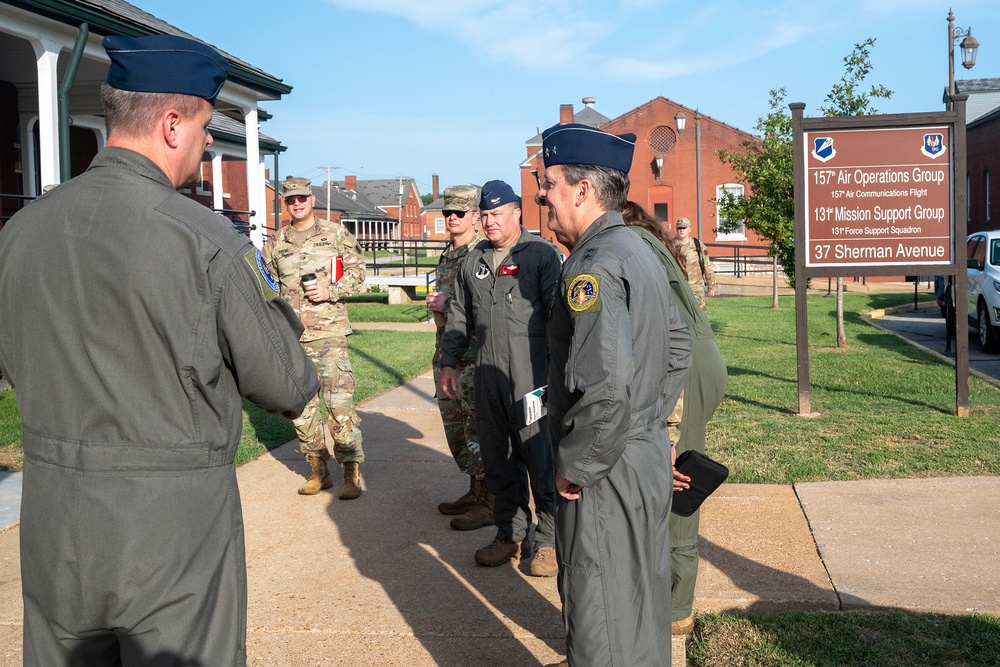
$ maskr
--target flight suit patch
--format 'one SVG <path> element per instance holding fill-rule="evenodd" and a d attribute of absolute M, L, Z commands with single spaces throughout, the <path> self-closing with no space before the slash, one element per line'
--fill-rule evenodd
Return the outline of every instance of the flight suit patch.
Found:
<path fill-rule="evenodd" d="M 581 274 L 570 280 L 567 287 L 566 296 L 567 303 L 574 315 L 589 311 L 600 311 L 600 302 L 599 298 L 600 288 L 600 278 L 587 274 Z"/>
<path fill-rule="evenodd" d="M 278 296 L 278 291 L 279 285 L 277 279 L 271 271 L 266 260 L 264 253 L 261 249 L 251 249 L 243 256 L 250 266 L 257 280 L 265 300 L 269 301 Z"/>

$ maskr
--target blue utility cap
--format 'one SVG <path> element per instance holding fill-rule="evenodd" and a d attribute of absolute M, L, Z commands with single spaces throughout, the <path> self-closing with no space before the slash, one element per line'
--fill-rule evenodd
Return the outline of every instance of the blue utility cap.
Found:
<path fill-rule="evenodd" d="M 520 199 L 514 192 L 510 185 L 501 180 L 493 180 L 483 184 L 479 206 L 480 210 L 485 211 L 492 210 L 511 202 L 516 202 L 520 207 Z"/>
<path fill-rule="evenodd" d="M 135 38 L 120 36 L 107 36 L 101 41 L 111 60 L 106 82 L 115 88 L 135 92 L 170 93 L 190 95 L 205 99 L 214 105 L 228 74 L 230 64 L 221 54 L 211 47 L 191 39 L 169 35 L 154 35 Z"/>
<path fill-rule="evenodd" d="M 595 165 L 612 168 L 627 173 L 631 166 L 636 138 L 635 134 L 614 135 L 586 125 L 572 123 L 557 125 L 549 128 L 542 133 L 543 145 L 543 160 L 546 167 L 563 164 Z"/>

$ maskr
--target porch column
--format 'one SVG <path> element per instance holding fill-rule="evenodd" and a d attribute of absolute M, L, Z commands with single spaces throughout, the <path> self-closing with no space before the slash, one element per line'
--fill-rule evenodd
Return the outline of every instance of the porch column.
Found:
<path fill-rule="evenodd" d="M 207 151 L 211 157 L 212 185 L 213 209 L 221 209 L 225 206 L 223 197 L 224 191 L 222 171 L 222 155 L 221 151 L 210 148 Z"/>
<path fill-rule="evenodd" d="M 59 164 L 58 99 L 58 83 L 57 68 L 59 54 L 63 45 L 48 39 L 32 39 L 31 44 L 35 52 L 38 84 L 38 107 L 39 111 L 38 128 L 40 149 L 38 159 L 42 187 L 61 183 Z M 30 185 L 31 194 L 38 195 L 34 191 L 33 181 Z M 23 151 L 30 150 L 30 145 L 21 147 Z"/>
<path fill-rule="evenodd" d="M 263 246 L 266 221 L 266 214 L 264 207 L 263 180 L 258 166 L 262 160 L 259 147 L 259 122 L 256 104 L 243 107 L 246 136 L 246 172 L 248 199 L 248 210 L 257 212 L 255 216 L 251 217 L 250 221 L 256 228 L 251 231 L 249 236 L 254 245 L 259 248 Z"/>

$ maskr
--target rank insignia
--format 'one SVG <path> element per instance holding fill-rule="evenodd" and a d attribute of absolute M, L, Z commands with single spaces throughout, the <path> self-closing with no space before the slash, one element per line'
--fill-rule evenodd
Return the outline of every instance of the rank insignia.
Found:
<path fill-rule="evenodd" d="M 943 154 L 946 148 L 943 134 L 939 133 L 933 133 L 929 134 L 925 134 L 923 138 L 923 145 L 921 148 L 921 153 L 930 158 L 936 158 Z"/>
<path fill-rule="evenodd" d="M 259 249 L 251 249 L 244 256 L 259 284 L 262 294 L 267 302 L 278 296 L 279 288 L 279 284 L 277 279 L 271 271 L 267 261 L 263 250 Z"/>
<path fill-rule="evenodd" d="M 589 310 L 599 305 L 599 294 L 600 282 L 598 278 L 587 274 L 581 274 L 570 281 L 567 288 L 566 296 L 567 304 L 574 313 L 581 313 Z"/>
<path fill-rule="evenodd" d="M 497 273 L 498 276 L 517 275 L 519 270 L 519 264 L 509 264 L 500 266 Z"/>
<path fill-rule="evenodd" d="M 489 268 L 485 264 L 481 264 L 478 269 L 476 273 L 476 279 L 483 279 L 487 277 L 490 273 Z"/>

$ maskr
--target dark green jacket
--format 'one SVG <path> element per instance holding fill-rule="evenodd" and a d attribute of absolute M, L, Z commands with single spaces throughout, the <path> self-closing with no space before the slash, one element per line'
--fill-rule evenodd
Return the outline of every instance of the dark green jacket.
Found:
<path fill-rule="evenodd" d="M 121 147 L 102 150 L 84 174 L 61 185 L 17 213 L 0 233 L 0 367 L 15 387 L 23 425 L 24 469 L 20 535 L 26 664 L 66 664 L 73 637 L 94 636 L 109 627 L 140 642 L 157 637 L 187 664 L 241 664 L 245 663 L 246 579 L 242 518 L 233 462 L 242 429 L 242 395 L 268 411 L 297 416 L 319 388 L 315 370 L 298 341 L 303 328 L 289 306 L 276 295 L 274 278 L 261 269 L 264 257 L 222 217 L 174 190 L 165 174 L 146 157 Z M 45 640 L 58 627 L 59 641 Z"/>

